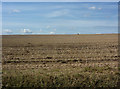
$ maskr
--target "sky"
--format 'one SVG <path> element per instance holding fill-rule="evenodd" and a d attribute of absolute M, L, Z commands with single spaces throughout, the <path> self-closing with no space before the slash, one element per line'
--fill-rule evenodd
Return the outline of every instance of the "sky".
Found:
<path fill-rule="evenodd" d="M 2 2 L 0 0 L 0 36 L 2 33 Z M 1 42 L 1 38 L 0 40 Z"/>
<path fill-rule="evenodd" d="M 118 3 L 116 2 L 3 2 L 2 5 L 2 33 L 3 35 L 18 34 L 78 34 L 76 33 L 83 34 L 93 34 L 112 33 L 117 33 L 118 31 Z"/>
<path fill-rule="evenodd" d="M 119 2 L 119 0 L 0 0 L 3 2 Z"/>

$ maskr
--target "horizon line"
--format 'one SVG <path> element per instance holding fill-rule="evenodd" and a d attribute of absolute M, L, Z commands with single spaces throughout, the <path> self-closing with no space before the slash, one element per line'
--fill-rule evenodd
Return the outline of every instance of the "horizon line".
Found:
<path fill-rule="evenodd" d="M 2 34 L 2 36 L 5 35 L 97 35 L 110 34 L 120 34 L 120 33 L 100 33 L 96 34 Z M 1 33 L 0 35 L 1 37 Z"/>

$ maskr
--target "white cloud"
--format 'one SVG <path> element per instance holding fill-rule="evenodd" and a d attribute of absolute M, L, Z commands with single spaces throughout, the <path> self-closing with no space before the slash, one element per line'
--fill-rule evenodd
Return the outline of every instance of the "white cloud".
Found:
<path fill-rule="evenodd" d="M 98 34 L 102 34 L 100 33 L 95 33 Z"/>
<path fill-rule="evenodd" d="M 42 29 L 40 29 L 40 32 L 42 32 Z"/>
<path fill-rule="evenodd" d="M 50 32 L 50 34 L 55 34 L 55 32 Z"/>
<path fill-rule="evenodd" d="M 63 10 L 55 11 L 51 13 L 46 15 L 48 17 L 57 17 L 62 16 L 69 15 L 69 10 L 65 9 Z"/>
<path fill-rule="evenodd" d="M 56 31 L 56 29 L 52 29 L 55 31 Z"/>
<path fill-rule="evenodd" d="M 31 33 L 34 34 L 38 34 L 38 35 L 42 33 Z"/>
<path fill-rule="evenodd" d="M 29 29 L 24 29 L 23 32 L 26 33 L 31 33 L 33 32 Z"/>
<path fill-rule="evenodd" d="M 90 7 L 89 8 L 89 9 L 94 10 L 96 9 L 101 10 L 103 8 L 97 8 L 94 6 Z"/>
<path fill-rule="evenodd" d="M 89 7 L 89 9 L 94 10 L 97 8 L 94 6 L 91 7 Z"/>
<path fill-rule="evenodd" d="M 48 25 L 46 28 L 49 29 L 51 26 Z"/>
<path fill-rule="evenodd" d="M 89 14 L 84 14 L 83 17 L 89 17 L 91 15 Z"/>
<path fill-rule="evenodd" d="M 13 32 L 9 29 L 4 30 L 5 33 L 11 33 Z"/>
<path fill-rule="evenodd" d="M 103 8 L 98 8 L 98 10 L 101 10 Z"/>
<path fill-rule="evenodd" d="M 21 12 L 19 11 L 21 10 L 15 9 L 11 12 L 17 13 Z"/>

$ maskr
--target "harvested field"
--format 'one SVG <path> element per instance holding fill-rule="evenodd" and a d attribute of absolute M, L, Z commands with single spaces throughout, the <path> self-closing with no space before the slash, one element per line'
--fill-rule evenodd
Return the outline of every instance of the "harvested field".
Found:
<path fill-rule="evenodd" d="M 118 35 L 116 34 L 82 34 L 78 35 L 4 35 L 2 41 L 3 48 L 2 49 L 2 62 L 3 80 L 2 78 L 3 87 L 90 87 L 94 88 L 101 87 L 117 87 L 117 85 L 120 73 L 118 70 L 118 60 L 120 57 L 118 54 Z"/>

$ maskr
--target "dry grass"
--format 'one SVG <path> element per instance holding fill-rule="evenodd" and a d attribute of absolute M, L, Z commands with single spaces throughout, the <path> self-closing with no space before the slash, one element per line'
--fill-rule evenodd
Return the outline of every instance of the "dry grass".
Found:
<path fill-rule="evenodd" d="M 118 70 L 118 61 L 119 57 L 118 52 L 118 35 L 116 34 L 98 34 L 96 35 L 26 35 L 18 36 L 14 35 L 10 36 L 3 36 L 3 52 L 2 56 L 3 60 L 2 59 L 3 65 L 3 87 L 90 87 L 94 88 L 99 87 L 116 87 L 118 82 L 119 74 L 120 74 Z"/>

